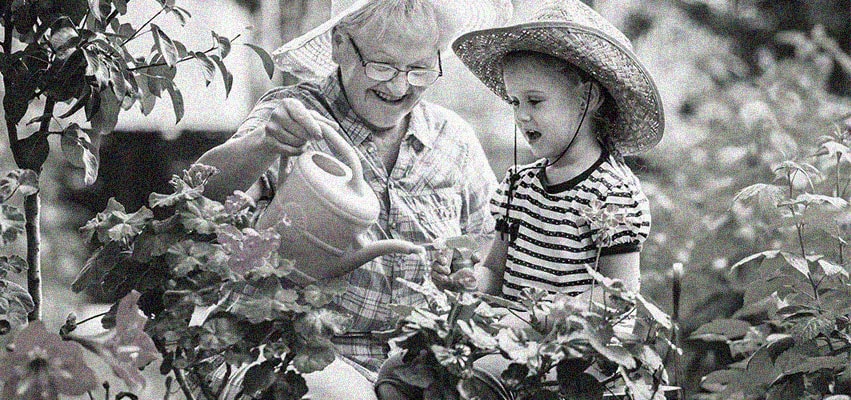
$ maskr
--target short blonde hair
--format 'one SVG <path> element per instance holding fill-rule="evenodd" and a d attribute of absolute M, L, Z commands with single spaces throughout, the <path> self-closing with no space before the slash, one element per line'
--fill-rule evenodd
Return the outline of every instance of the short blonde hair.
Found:
<path fill-rule="evenodd" d="M 370 35 L 370 40 L 377 42 L 384 40 L 389 36 L 401 33 L 414 34 L 424 38 L 433 38 L 436 49 L 444 49 L 448 47 L 455 35 L 459 16 L 453 14 L 449 8 L 440 4 L 434 0 L 377 0 L 369 2 L 363 7 L 342 19 L 334 28 L 341 29 L 349 33 L 362 33 Z"/>

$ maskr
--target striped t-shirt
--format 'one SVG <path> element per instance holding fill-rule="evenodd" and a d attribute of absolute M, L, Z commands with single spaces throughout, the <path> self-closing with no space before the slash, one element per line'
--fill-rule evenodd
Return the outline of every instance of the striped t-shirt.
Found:
<path fill-rule="evenodd" d="M 604 151 L 596 162 L 584 172 L 569 181 L 553 185 L 547 183 L 543 168 L 546 159 L 529 165 L 510 168 L 491 201 L 491 211 L 498 220 L 503 219 L 507 224 L 498 223 L 497 229 L 508 235 L 513 226 L 516 232 L 508 247 L 503 282 L 503 294 L 507 299 L 517 300 L 521 290 L 527 287 L 537 287 L 556 293 L 566 293 L 574 296 L 591 288 L 592 279 L 586 270 L 586 265 L 593 266 L 600 250 L 600 256 L 640 251 L 642 244 L 649 234 L 651 221 L 648 201 L 641 189 L 639 181 L 627 166 Z M 520 175 L 514 177 L 513 194 L 508 212 L 509 185 L 516 170 Z"/>

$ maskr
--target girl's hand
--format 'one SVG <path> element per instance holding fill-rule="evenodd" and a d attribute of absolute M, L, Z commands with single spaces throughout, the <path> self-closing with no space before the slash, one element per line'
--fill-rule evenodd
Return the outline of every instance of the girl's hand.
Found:
<path fill-rule="evenodd" d="M 477 281 L 472 267 L 481 260 L 474 252 L 469 259 L 465 259 L 459 255 L 453 257 L 453 254 L 460 254 L 451 249 L 447 249 L 439 252 L 431 267 L 431 278 L 434 284 L 441 290 L 445 289 L 455 291 L 473 291 L 477 289 Z"/>

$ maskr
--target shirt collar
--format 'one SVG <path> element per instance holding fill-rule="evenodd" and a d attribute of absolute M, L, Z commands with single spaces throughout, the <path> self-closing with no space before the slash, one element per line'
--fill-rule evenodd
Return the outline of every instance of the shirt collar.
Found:
<path fill-rule="evenodd" d="M 368 137 L 371 131 L 361 120 L 353 110 L 342 87 L 339 68 L 336 73 L 331 74 L 320 84 L 320 96 L 327 100 L 333 110 L 329 110 L 339 122 L 354 144 L 359 145 Z M 411 111 L 408 129 L 405 135 L 405 139 L 412 137 L 426 147 L 431 147 L 437 135 L 437 130 L 429 128 L 429 122 L 420 103 Z"/>

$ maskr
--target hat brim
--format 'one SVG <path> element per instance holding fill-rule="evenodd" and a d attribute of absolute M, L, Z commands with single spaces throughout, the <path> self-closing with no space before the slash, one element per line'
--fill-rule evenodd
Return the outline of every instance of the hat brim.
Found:
<path fill-rule="evenodd" d="M 333 27 L 343 19 L 366 5 L 371 0 L 358 0 L 344 10 L 334 15 L 327 21 L 283 45 L 272 53 L 275 66 L 282 71 L 292 74 L 301 80 L 310 80 L 321 79 L 331 74 L 337 67 L 332 58 L 331 32 Z M 513 13 L 513 6 L 510 0 L 492 0 L 476 1 L 473 6 L 453 0 L 444 0 L 439 3 L 440 7 L 450 7 L 450 15 L 460 15 L 464 18 L 453 19 L 453 26 L 443 27 L 453 32 L 450 36 L 454 38 L 461 33 L 492 26 L 499 26 L 508 21 Z"/>
<path fill-rule="evenodd" d="M 586 72 L 601 84 L 613 98 L 618 109 L 609 134 L 614 145 L 624 155 L 640 153 L 653 147 L 661 140 L 664 128 L 664 116 L 662 102 L 657 88 L 650 75 L 631 50 L 601 31 L 593 28 L 568 22 L 545 22 L 528 23 L 507 27 L 482 30 L 467 33 L 456 39 L 452 46 L 454 51 L 471 72 L 500 97 L 508 101 L 503 78 L 502 62 L 505 55 L 514 51 L 535 51 L 563 59 Z"/>

